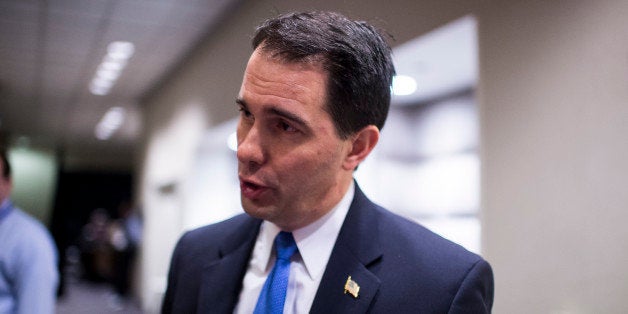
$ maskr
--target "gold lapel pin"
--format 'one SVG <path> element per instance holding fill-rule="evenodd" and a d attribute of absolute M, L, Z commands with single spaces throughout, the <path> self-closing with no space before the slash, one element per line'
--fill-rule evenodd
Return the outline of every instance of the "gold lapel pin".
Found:
<path fill-rule="evenodd" d="M 351 276 L 349 276 L 345 284 L 344 288 L 344 292 L 345 294 L 347 293 L 351 294 L 354 298 L 358 298 L 358 294 L 360 289 L 359 285 L 354 281 L 351 278 Z"/>

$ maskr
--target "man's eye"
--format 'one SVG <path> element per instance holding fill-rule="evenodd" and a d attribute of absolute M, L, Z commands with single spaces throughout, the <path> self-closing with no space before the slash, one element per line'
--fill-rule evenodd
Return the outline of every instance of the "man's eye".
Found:
<path fill-rule="evenodd" d="M 244 117 L 250 117 L 251 115 L 251 113 L 247 110 L 241 107 L 239 107 L 238 110 Z"/>
<path fill-rule="evenodd" d="M 290 132 L 295 132 L 299 131 L 297 129 L 293 127 L 289 124 L 285 122 L 281 121 L 280 123 L 279 121 L 279 126 L 283 131 Z"/>

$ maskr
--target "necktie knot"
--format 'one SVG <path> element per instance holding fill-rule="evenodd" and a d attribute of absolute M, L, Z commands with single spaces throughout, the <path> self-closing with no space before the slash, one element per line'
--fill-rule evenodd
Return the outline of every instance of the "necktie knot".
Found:
<path fill-rule="evenodd" d="M 277 259 L 289 261 L 292 256 L 297 250 L 297 246 L 295 241 L 292 235 L 292 233 L 281 231 L 275 239 L 275 244 L 277 255 Z"/>

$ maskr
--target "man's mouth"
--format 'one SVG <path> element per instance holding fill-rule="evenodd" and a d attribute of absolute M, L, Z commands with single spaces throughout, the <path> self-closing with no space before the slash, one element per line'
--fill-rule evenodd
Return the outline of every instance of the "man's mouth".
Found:
<path fill-rule="evenodd" d="M 259 198 L 261 194 L 267 190 L 268 190 L 268 187 L 255 183 L 251 181 L 240 179 L 240 183 L 241 193 L 243 197 L 250 199 L 254 199 Z"/>

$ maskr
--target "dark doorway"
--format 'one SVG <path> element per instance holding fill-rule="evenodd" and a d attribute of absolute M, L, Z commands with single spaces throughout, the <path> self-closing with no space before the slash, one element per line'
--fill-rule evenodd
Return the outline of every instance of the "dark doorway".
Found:
<path fill-rule="evenodd" d="M 57 191 L 51 224 L 51 230 L 59 251 L 59 269 L 61 277 L 59 295 L 64 295 L 65 281 L 66 252 L 69 247 L 80 247 L 84 231 L 84 226 L 88 223 L 95 212 L 104 213 L 111 219 L 118 218 L 118 209 L 124 204 L 128 204 L 132 201 L 133 177 L 130 173 L 123 172 L 119 173 L 103 172 L 68 171 L 60 173 Z M 89 279 L 98 280 L 96 274 L 91 273 L 90 265 L 84 265 L 84 275 Z"/>

